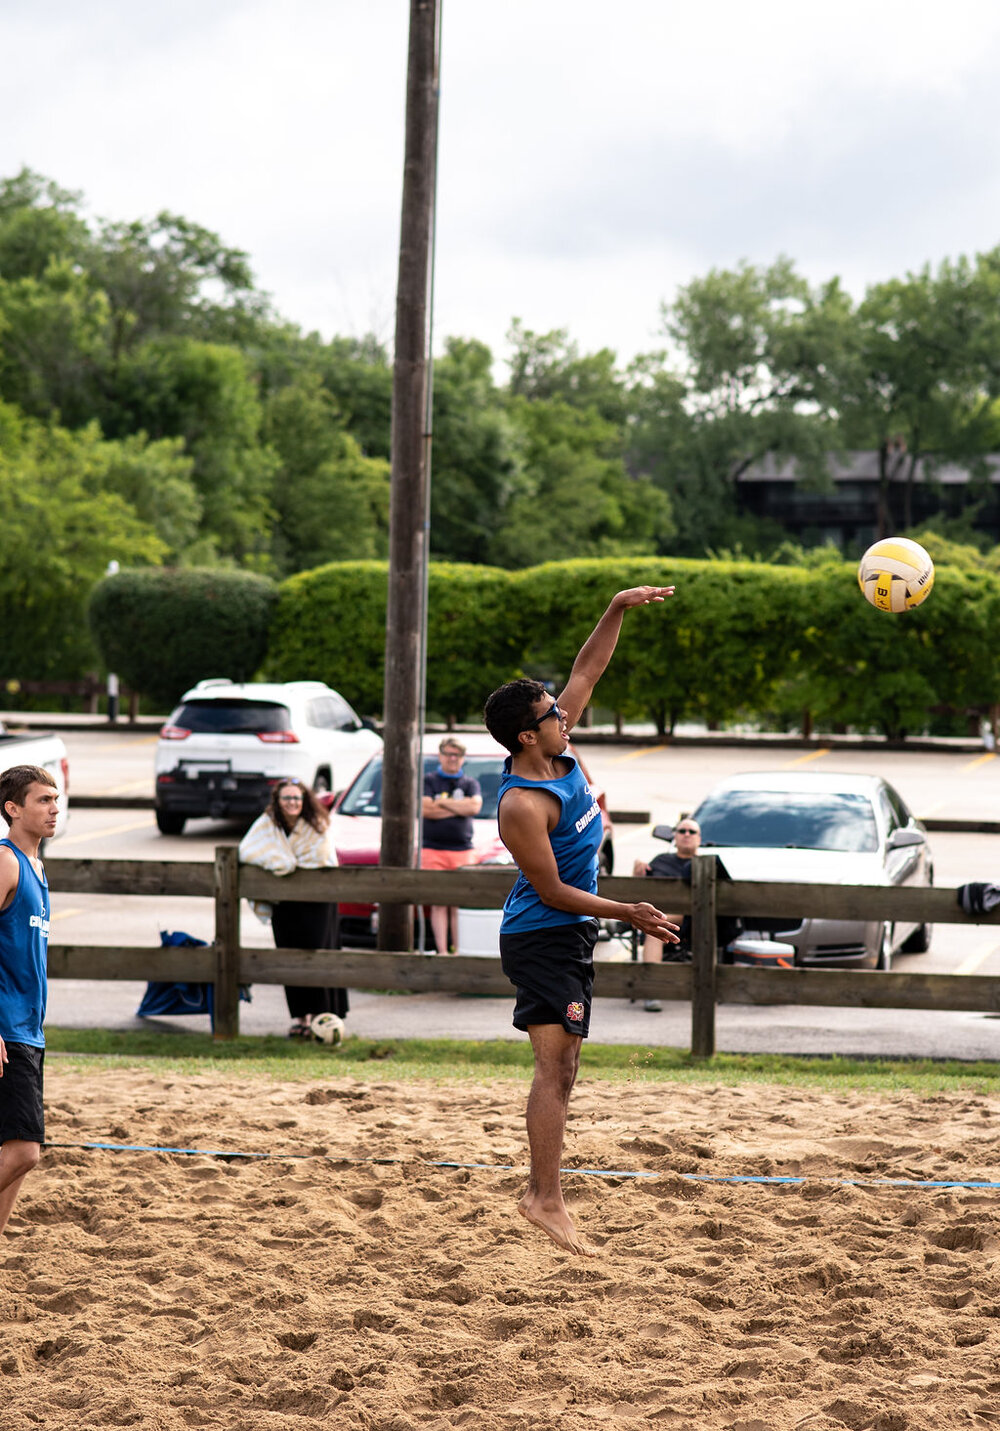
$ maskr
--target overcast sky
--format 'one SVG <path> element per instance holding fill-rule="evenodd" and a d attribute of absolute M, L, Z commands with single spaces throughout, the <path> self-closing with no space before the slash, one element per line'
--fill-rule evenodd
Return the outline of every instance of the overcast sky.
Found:
<path fill-rule="evenodd" d="M 1000 243 L 999 5 L 996 0 L 755 0 L 444 0 L 435 335 L 476 336 L 501 356 L 513 316 L 538 332 L 564 326 L 586 351 L 608 345 L 624 359 L 659 346 L 660 304 L 708 268 L 768 262 L 785 252 L 812 281 L 839 275 L 858 296 L 868 283 Z M 0 0 L 0 52 L 3 56 L 0 175 L 28 166 L 85 195 L 91 214 L 116 219 L 147 217 L 166 207 L 206 226 L 249 253 L 257 279 L 284 316 L 319 333 L 392 336 L 402 167 L 408 0 Z"/>

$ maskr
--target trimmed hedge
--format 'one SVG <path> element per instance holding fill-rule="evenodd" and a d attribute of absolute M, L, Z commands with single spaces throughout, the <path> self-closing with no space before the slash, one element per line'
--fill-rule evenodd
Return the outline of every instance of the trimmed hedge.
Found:
<path fill-rule="evenodd" d="M 108 669 L 116 672 L 126 685 L 163 708 L 173 706 L 185 690 L 204 678 L 216 676 L 244 682 L 256 674 L 266 654 L 271 610 L 276 598 L 275 584 L 268 578 L 239 571 L 207 569 L 125 570 L 101 581 L 92 591 L 88 607 L 89 625 Z"/>
<path fill-rule="evenodd" d="M 274 680 L 319 679 L 337 688 L 360 712 L 380 712 L 383 706 L 386 607 L 388 570 L 386 562 L 364 561 L 331 564 L 290 578 L 281 585 L 271 627 L 267 673 Z M 483 566 L 431 562 L 429 577 L 427 706 L 437 718 L 461 718 L 480 711 L 488 691 L 508 678 L 519 662 L 521 642 L 509 573 Z"/>
<path fill-rule="evenodd" d="M 945 705 L 960 709 L 1000 702 L 1000 581 L 994 574 L 941 566 L 934 591 L 922 608 L 897 616 L 873 610 L 858 592 L 854 565 L 832 561 L 808 569 L 748 562 L 612 558 L 552 563 L 520 571 L 431 563 L 427 710 L 440 718 L 477 719 L 489 690 L 520 673 L 564 683 L 578 649 L 615 591 L 639 584 L 676 584 L 676 594 L 664 605 L 627 612 L 616 654 L 598 689 L 599 703 L 631 718 L 652 718 L 662 732 L 684 718 L 718 724 L 743 719 L 795 724 L 808 709 L 817 723 L 876 729 L 893 738 L 925 726 L 929 708 Z M 382 710 L 387 572 L 385 562 L 340 563 L 297 575 L 281 585 L 271 630 L 266 669 L 275 680 L 311 677 L 326 680 L 366 713 Z"/>
<path fill-rule="evenodd" d="M 666 604 L 627 612 L 616 654 L 598 689 L 599 703 L 629 718 L 652 718 L 661 732 L 688 718 L 719 725 L 741 719 L 794 726 L 808 710 L 817 724 L 879 730 L 892 738 L 925 727 L 931 708 L 971 709 L 1000 702 L 1000 579 L 992 573 L 941 565 L 931 597 L 918 610 L 895 616 L 873 610 L 859 595 L 852 563 L 825 562 L 812 569 L 726 561 L 672 561 L 645 558 L 562 561 L 514 572 L 479 566 L 432 562 L 429 574 L 427 705 L 432 718 L 478 720 L 485 697 L 498 683 L 524 673 L 564 684 L 576 653 L 615 590 L 641 584 L 675 583 L 677 593 Z M 99 582 L 90 599 L 89 622 L 105 662 L 131 687 L 161 706 L 170 706 L 188 686 L 209 675 L 250 680 L 262 667 L 273 680 L 320 678 L 340 690 L 361 712 L 378 714 L 383 704 L 387 567 L 383 561 L 335 563 L 294 576 L 277 588 L 266 578 L 234 571 L 143 569 L 123 572 Z"/>

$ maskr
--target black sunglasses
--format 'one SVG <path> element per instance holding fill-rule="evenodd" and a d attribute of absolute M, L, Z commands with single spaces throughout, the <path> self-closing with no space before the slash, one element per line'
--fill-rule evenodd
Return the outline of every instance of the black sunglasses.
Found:
<path fill-rule="evenodd" d="M 701 833 L 698 829 L 691 827 L 677 827 L 675 830 L 675 834 L 684 834 L 695 835 Z"/>
<path fill-rule="evenodd" d="M 528 725 L 522 728 L 519 733 L 523 733 L 537 730 L 542 722 L 554 716 L 561 721 L 565 716 L 555 701 L 552 706 L 540 716 L 536 718 Z"/>

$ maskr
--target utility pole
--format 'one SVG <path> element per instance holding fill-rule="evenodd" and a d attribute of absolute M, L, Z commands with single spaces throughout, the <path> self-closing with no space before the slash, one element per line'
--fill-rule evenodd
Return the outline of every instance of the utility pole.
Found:
<path fill-rule="evenodd" d="M 389 557 L 384 702 L 384 732 L 381 864 L 411 868 L 422 783 L 422 763 L 419 745 L 422 698 L 422 644 L 426 623 L 426 568 L 429 547 L 428 512 L 429 453 L 427 399 L 428 388 L 430 284 L 435 193 L 441 0 L 410 0 L 405 151 L 396 314 L 392 410 Z M 411 907 L 383 904 L 380 909 L 378 942 L 380 949 L 405 950 L 412 947 Z"/>

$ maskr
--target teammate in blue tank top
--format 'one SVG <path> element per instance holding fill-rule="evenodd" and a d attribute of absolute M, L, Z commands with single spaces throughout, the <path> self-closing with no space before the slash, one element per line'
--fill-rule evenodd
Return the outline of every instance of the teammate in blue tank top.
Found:
<path fill-rule="evenodd" d="M 579 652 L 565 689 L 555 701 L 540 682 L 521 679 L 494 690 L 483 712 L 489 733 L 511 753 L 499 790 L 499 833 L 521 872 L 505 906 L 500 935 L 501 965 L 517 991 L 513 1023 L 530 1036 L 534 1059 L 534 1075 L 526 1113 L 531 1165 L 528 1189 L 518 1210 L 564 1249 L 583 1255 L 594 1254 L 575 1228 L 564 1201 L 559 1172 L 570 1096 L 577 1075 L 582 1040 L 588 1034 L 593 977 L 593 953 L 598 917 L 624 921 L 667 942 L 677 942 L 677 926 L 651 904 L 614 902 L 597 895 L 597 855 L 601 841 L 601 815 L 596 799 L 577 761 L 566 754 L 570 734 L 614 652 L 626 609 L 664 601 L 675 588 L 646 586 L 618 592 Z"/>
<path fill-rule="evenodd" d="M 42 840 L 54 834 L 57 817 L 58 792 L 52 777 L 39 766 L 16 766 L 0 774 L 0 812 L 9 827 L 8 837 L 0 841 L 0 1235 L 4 1230 L 25 1175 L 37 1165 L 44 1140 L 43 1090 L 44 1020 L 47 986 L 47 948 L 50 913 L 48 888 L 39 854 Z"/>

